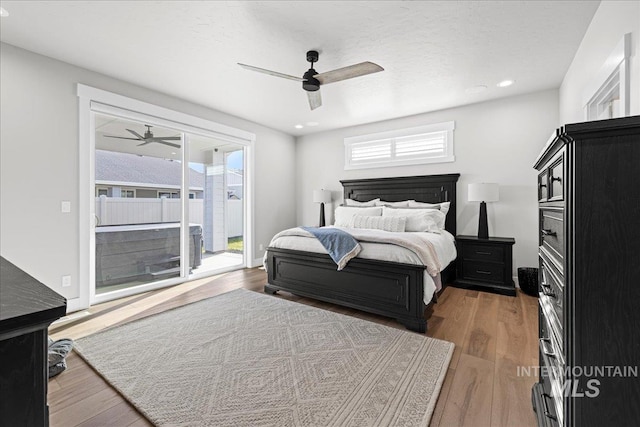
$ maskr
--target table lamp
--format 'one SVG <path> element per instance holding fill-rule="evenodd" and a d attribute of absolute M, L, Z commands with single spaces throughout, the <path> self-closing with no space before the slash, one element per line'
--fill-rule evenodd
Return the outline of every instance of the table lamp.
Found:
<path fill-rule="evenodd" d="M 331 201 L 331 191 L 322 189 L 320 190 L 313 190 L 313 202 L 320 203 L 320 212 L 319 227 L 325 226 L 325 214 L 324 203 L 327 203 Z"/>
<path fill-rule="evenodd" d="M 486 202 L 494 202 L 499 200 L 499 186 L 495 183 L 474 183 L 468 185 L 468 201 L 475 202 L 480 202 L 478 233 L 478 239 L 488 239 L 488 224 L 487 217 Z"/>

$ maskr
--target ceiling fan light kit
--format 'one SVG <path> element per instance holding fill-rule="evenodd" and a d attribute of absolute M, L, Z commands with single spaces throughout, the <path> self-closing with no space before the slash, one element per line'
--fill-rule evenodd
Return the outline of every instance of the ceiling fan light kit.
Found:
<path fill-rule="evenodd" d="M 318 51 L 311 50 L 306 53 L 306 60 L 311 63 L 311 67 L 304 73 L 302 78 L 297 77 L 265 69 L 249 65 L 238 63 L 241 67 L 249 70 L 259 72 L 273 76 L 302 82 L 302 87 L 307 93 L 308 98 L 311 110 L 321 107 L 322 103 L 319 88 L 322 85 L 379 72 L 385 70 L 377 64 L 368 61 L 323 73 L 319 74 L 313 67 L 314 63 L 318 61 L 319 57 Z"/>

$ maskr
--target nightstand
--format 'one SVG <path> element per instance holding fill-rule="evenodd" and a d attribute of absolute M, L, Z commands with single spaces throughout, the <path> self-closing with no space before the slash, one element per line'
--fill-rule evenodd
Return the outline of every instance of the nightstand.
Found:
<path fill-rule="evenodd" d="M 514 238 L 492 237 L 485 239 L 480 239 L 476 236 L 469 236 L 461 235 L 456 237 L 458 255 L 457 262 L 457 278 L 453 285 L 465 288 L 490 291 L 512 296 L 516 296 L 515 285 L 512 278 L 512 249 L 515 242 Z"/>

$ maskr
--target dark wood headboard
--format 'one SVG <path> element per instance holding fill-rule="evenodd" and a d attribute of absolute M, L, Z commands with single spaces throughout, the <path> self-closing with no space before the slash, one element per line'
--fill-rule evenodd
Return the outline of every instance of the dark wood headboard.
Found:
<path fill-rule="evenodd" d="M 413 200 L 428 203 L 451 202 L 450 209 L 446 218 L 445 229 L 455 236 L 457 220 L 456 199 L 456 184 L 460 174 L 445 174 L 439 175 L 366 179 L 346 180 L 341 180 L 344 190 L 344 199 L 350 199 L 363 202 L 378 198 L 385 201 L 392 201 Z"/>

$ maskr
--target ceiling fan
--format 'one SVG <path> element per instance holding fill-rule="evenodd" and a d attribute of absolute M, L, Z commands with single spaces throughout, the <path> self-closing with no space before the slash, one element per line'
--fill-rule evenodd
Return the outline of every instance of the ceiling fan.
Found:
<path fill-rule="evenodd" d="M 317 51 L 312 50 L 307 52 L 306 57 L 307 61 L 311 63 L 310 69 L 305 72 L 302 78 L 273 71 L 249 65 L 238 63 L 242 68 L 263 73 L 274 76 L 302 82 L 303 89 L 307 92 L 309 103 L 312 111 L 322 105 L 321 96 L 319 90 L 321 85 L 327 84 L 378 72 L 385 70 L 377 64 L 368 61 L 326 72 L 320 74 L 313 68 L 313 64 L 318 61 L 319 55 Z"/>
<path fill-rule="evenodd" d="M 180 148 L 180 145 L 173 143 L 167 141 L 170 140 L 181 140 L 181 137 L 178 136 L 174 137 L 154 137 L 154 136 L 151 130 L 152 126 L 150 125 L 145 125 L 147 129 L 144 134 L 144 136 L 135 131 L 130 129 L 125 129 L 129 132 L 135 136 L 135 138 L 118 136 L 104 135 L 105 137 L 123 139 L 132 140 L 143 141 L 143 143 L 137 145 L 141 146 L 152 143 L 158 143 L 170 146 L 176 148 Z"/>

